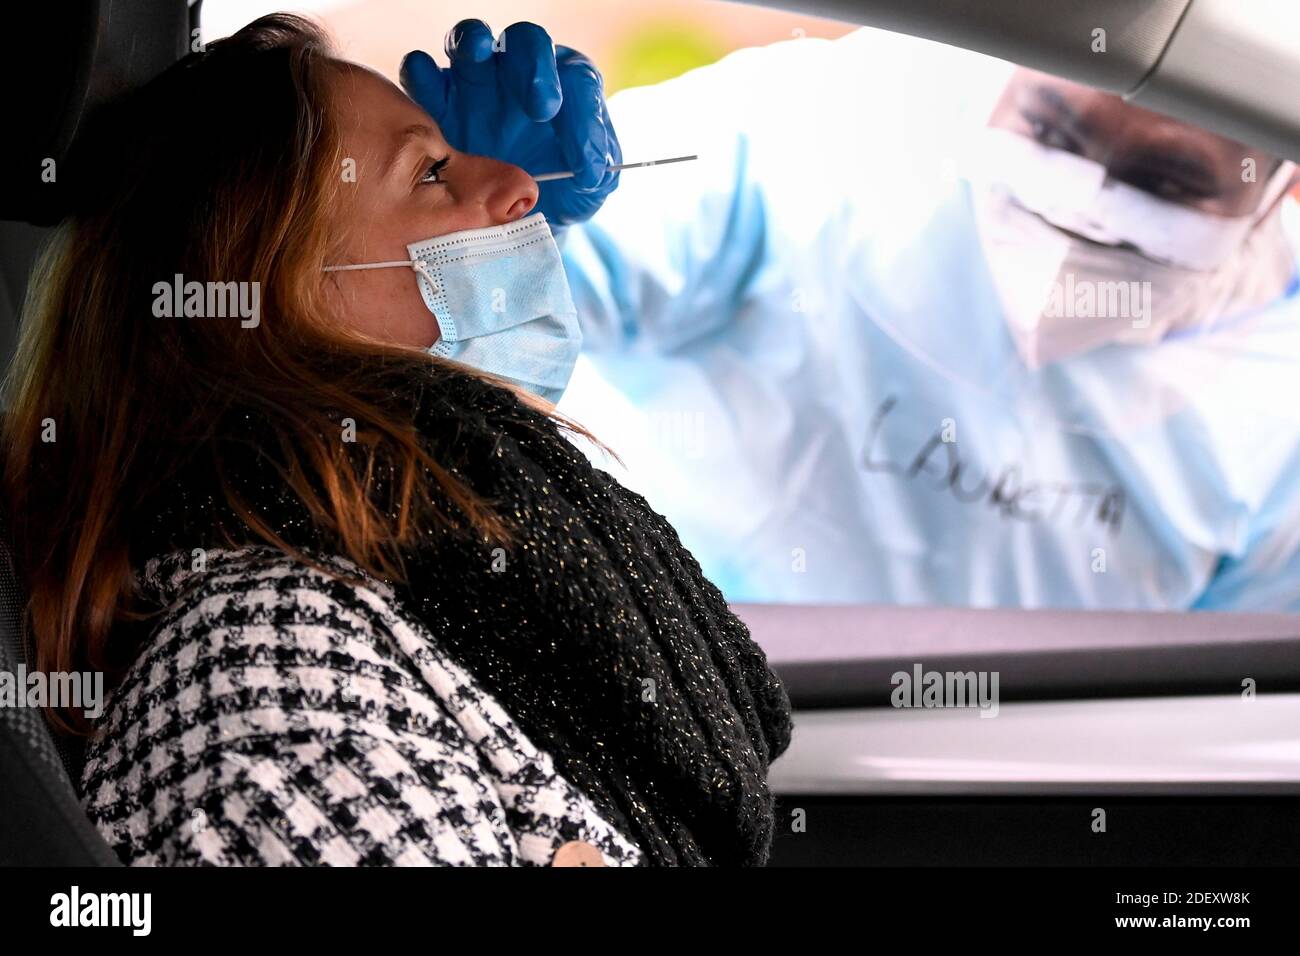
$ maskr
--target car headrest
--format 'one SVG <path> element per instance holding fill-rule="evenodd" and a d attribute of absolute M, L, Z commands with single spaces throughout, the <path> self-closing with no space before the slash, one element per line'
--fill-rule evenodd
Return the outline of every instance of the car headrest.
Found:
<path fill-rule="evenodd" d="M 0 40 L 0 73 L 10 94 L 5 99 L 4 127 L 7 146 L 0 158 L 0 218 L 50 226 L 66 212 L 59 180 L 60 167 L 83 116 L 98 103 L 149 81 L 190 51 L 200 3 L 189 0 L 46 0 L 39 4 L 26 4 Z"/>

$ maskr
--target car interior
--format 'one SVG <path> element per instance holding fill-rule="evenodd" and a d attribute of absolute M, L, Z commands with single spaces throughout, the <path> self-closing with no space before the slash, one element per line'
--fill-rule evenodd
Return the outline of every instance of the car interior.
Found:
<path fill-rule="evenodd" d="M 1300 864 L 1300 832 L 1292 824 L 1300 786 L 1300 615 L 737 604 L 736 609 L 787 685 L 795 711 L 796 742 L 771 771 L 779 824 L 770 865 L 1222 865 L 1257 862 L 1263 846 L 1271 862 Z M 1038 0 L 1032 20 L 1016 0 L 756 0 L 763 5 L 874 26 L 985 52 L 1123 95 L 1129 100 L 1300 160 L 1300 97 L 1274 96 L 1277 89 L 1300 89 L 1300 50 L 1259 26 L 1267 17 L 1243 15 L 1232 0 Z M 223 0 L 82 0 L 28 6 L 26 26 L 9 32 L 7 43 L 24 45 L 46 75 L 10 75 L 9 143 L 2 162 L 21 169 L 65 153 L 82 116 L 96 103 L 148 80 L 187 53 L 198 34 L 201 12 Z M 121 865 L 78 806 L 78 749 L 53 733 L 38 710 L 4 707 L 0 712 L 0 865 Z M 0 348 L 11 357 L 28 277 L 45 234 L 61 213 L 57 183 L 36 184 L 30 176 L 0 176 Z M 1000 673 L 1000 720 L 987 722 L 972 712 L 930 713 L 890 707 L 890 676 L 920 661 L 939 671 Z M 22 596 L 0 533 L 0 670 L 17 671 L 28 659 Z M 1086 56 L 1071 39 L 1097 22 L 1101 10 L 1112 24 L 1107 56 Z M 1099 840 L 1078 821 L 1105 807 L 1117 839 Z M 1243 679 L 1259 694 L 1243 707 Z M 783 824 L 807 817 L 807 830 Z"/>

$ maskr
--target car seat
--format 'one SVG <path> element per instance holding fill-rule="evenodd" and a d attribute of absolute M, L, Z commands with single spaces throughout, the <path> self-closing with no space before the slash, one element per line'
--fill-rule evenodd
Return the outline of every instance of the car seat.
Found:
<path fill-rule="evenodd" d="M 46 0 L 15 11 L 4 34 L 0 73 L 6 76 L 6 149 L 0 153 L 0 344 L 6 369 L 11 359 L 30 270 L 48 230 L 64 214 L 56 171 L 85 112 L 101 101 L 148 81 L 188 52 L 198 22 L 199 0 Z M 80 772 L 81 748 L 53 732 L 40 708 L 0 706 L 0 865 L 120 865 L 119 860 L 82 811 L 74 783 Z M 0 526 L 0 673 L 14 674 L 31 659 L 25 626 L 25 598 L 14 570 L 6 534 Z M 52 158 L 56 174 L 52 183 L 40 174 Z"/>

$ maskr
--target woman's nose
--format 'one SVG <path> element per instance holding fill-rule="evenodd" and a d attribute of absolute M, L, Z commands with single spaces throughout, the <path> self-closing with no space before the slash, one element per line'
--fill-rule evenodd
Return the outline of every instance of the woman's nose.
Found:
<path fill-rule="evenodd" d="M 467 178 L 467 191 L 460 199 L 482 206 L 492 224 L 503 224 L 523 218 L 536 206 L 539 192 L 537 183 L 520 168 L 511 164 L 480 156 L 467 156 L 471 169 Z"/>

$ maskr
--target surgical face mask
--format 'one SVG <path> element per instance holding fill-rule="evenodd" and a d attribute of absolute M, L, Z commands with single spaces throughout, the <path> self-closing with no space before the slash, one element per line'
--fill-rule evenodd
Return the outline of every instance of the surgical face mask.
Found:
<path fill-rule="evenodd" d="M 1289 181 L 1293 170 L 1288 162 L 1269 180 L 1258 212 L 1242 217 L 1223 217 L 1176 205 L 1109 178 L 1102 165 L 1060 150 L 1050 149 L 1008 130 L 985 129 L 972 176 L 979 234 L 1013 339 L 1026 363 L 1033 368 L 1109 343 L 1152 345 L 1174 332 L 1208 329 L 1217 320 L 1266 305 L 1282 292 L 1295 270 L 1295 256 L 1276 216 L 1269 216 Z"/>
<path fill-rule="evenodd" d="M 448 234 L 408 245 L 409 260 L 325 267 L 328 272 L 378 268 L 409 267 L 415 272 L 424 302 L 436 318 L 441 335 L 429 352 L 513 381 L 553 403 L 559 400 L 575 368 L 582 337 L 560 254 L 544 215 L 539 212 L 513 223 Z"/>

